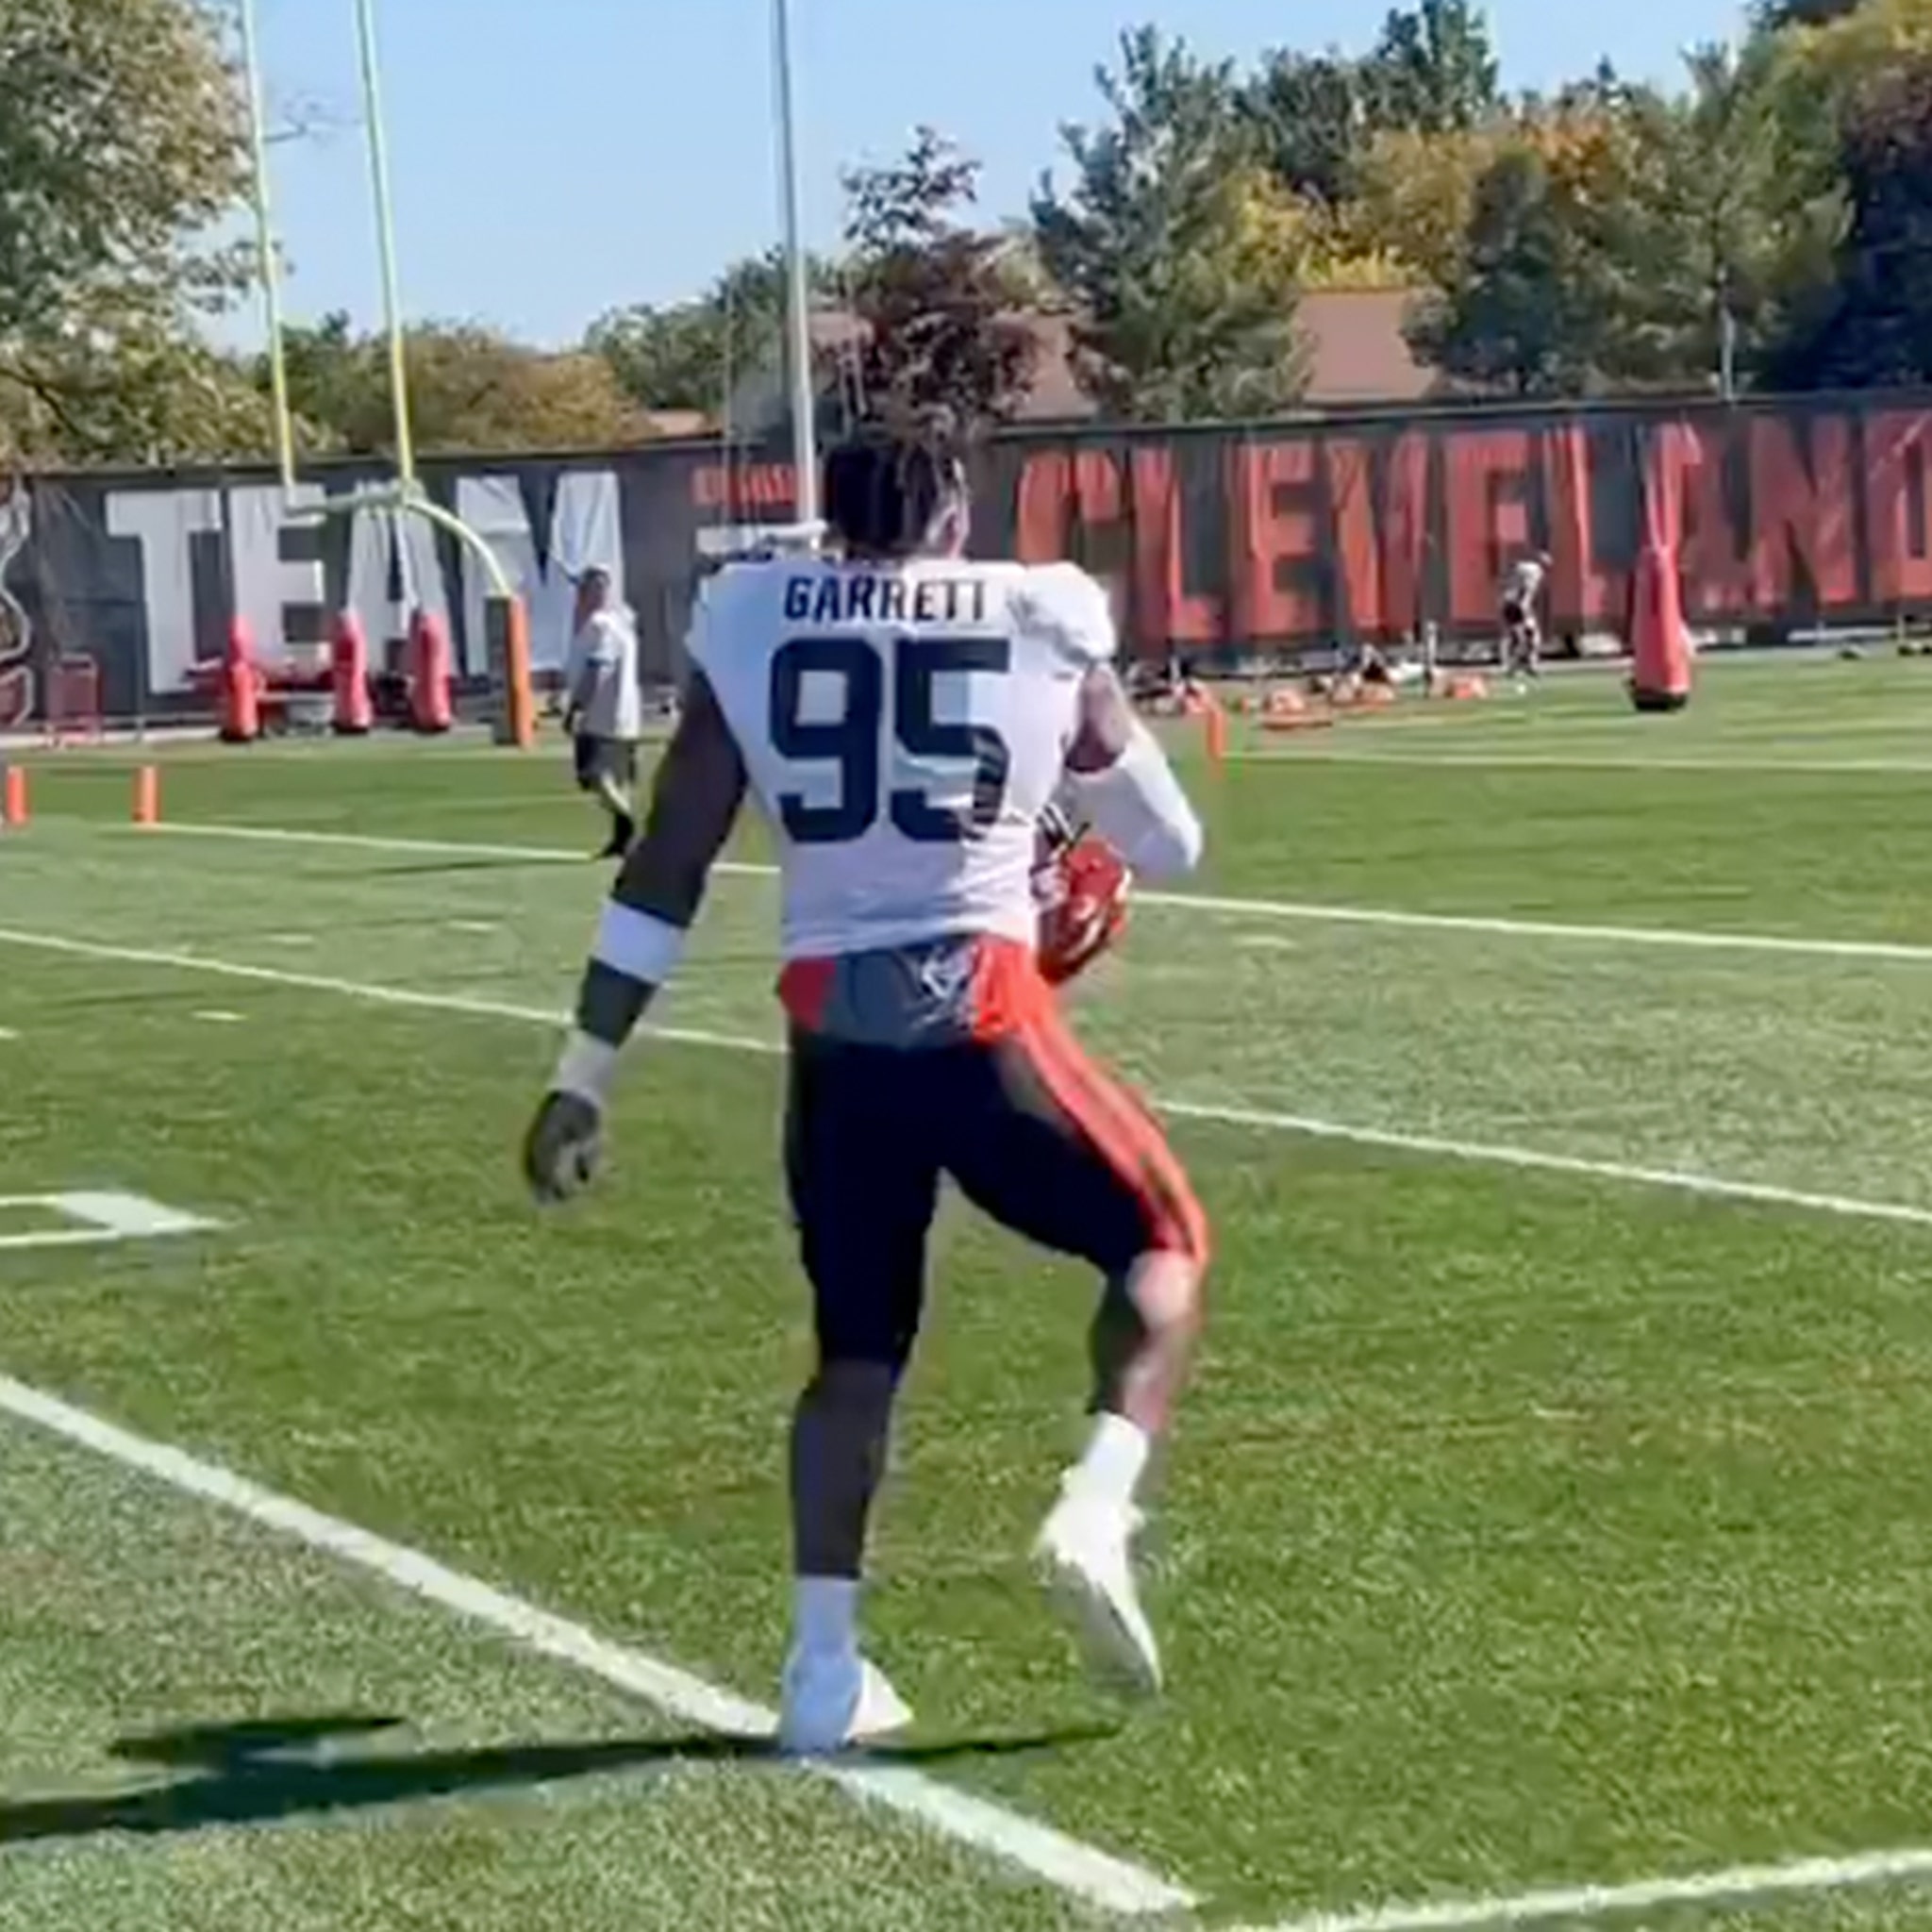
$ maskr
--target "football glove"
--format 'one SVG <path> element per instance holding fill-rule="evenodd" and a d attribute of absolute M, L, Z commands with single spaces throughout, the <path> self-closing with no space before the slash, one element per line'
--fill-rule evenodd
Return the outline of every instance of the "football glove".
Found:
<path fill-rule="evenodd" d="M 524 1174 L 540 1205 L 567 1201 L 593 1181 L 602 1158 L 602 1114 L 590 1101 L 577 1094 L 553 1091 L 545 1095 L 526 1134 L 523 1155 Z"/>
<path fill-rule="evenodd" d="M 1050 985 L 1063 985 L 1075 977 L 1116 941 L 1127 923 L 1130 876 L 1124 862 L 1109 844 L 1093 832 L 1076 829 L 1057 812 L 1041 823 L 1040 854 L 1034 874 L 1035 896 L 1041 906 L 1037 949 L 1041 973 Z"/>

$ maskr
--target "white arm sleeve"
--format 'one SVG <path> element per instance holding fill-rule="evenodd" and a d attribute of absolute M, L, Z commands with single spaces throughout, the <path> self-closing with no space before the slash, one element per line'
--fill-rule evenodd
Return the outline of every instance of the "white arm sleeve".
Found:
<path fill-rule="evenodd" d="M 1204 843 L 1203 828 L 1158 741 L 1142 724 L 1136 721 L 1127 745 L 1114 763 L 1097 774 L 1069 774 L 1062 792 L 1079 817 L 1084 817 L 1108 841 L 1136 874 L 1168 879 L 1191 872 L 1201 859 Z"/>

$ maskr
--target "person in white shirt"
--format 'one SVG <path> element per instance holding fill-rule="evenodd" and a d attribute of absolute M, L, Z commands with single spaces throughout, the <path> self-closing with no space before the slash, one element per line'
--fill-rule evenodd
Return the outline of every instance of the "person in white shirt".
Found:
<path fill-rule="evenodd" d="M 1504 634 L 1505 671 L 1517 677 L 1539 675 L 1541 637 L 1540 605 L 1550 564 L 1548 556 L 1538 554 L 1516 561 L 1505 578 L 1502 591 L 1501 613 Z"/>
<path fill-rule="evenodd" d="M 567 701 L 564 728 L 573 736 L 578 787 L 598 795 L 611 820 L 611 837 L 599 857 L 623 858 L 637 837 L 635 800 L 638 743 L 641 733 L 641 701 L 638 680 L 639 643 L 634 613 L 615 600 L 610 572 L 594 566 L 580 577 L 573 639 L 565 672 Z"/>

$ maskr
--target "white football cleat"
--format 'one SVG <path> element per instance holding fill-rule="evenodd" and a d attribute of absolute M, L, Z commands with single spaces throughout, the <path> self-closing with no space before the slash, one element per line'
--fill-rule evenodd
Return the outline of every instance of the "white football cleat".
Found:
<path fill-rule="evenodd" d="M 806 1650 L 795 1647 L 785 1668 L 777 1745 L 786 1756 L 823 1757 L 887 1738 L 910 1726 L 914 1715 L 882 1673 L 855 1650 Z"/>
<path fill-rule="evenodd" d="M 1064 1607 L 1079 1629 L 1096 1671 L 1109 1682 L 1140 1695 L 1158 1695 L 1163 1683 L 1158 1645 L 1141 1606 L 1130 1547 L 1144 1520 L 1132 1506 L 1091 1495 L 1070 1477 L 1036 1544 L 1035 1558 L 1054 1597 Z"/>

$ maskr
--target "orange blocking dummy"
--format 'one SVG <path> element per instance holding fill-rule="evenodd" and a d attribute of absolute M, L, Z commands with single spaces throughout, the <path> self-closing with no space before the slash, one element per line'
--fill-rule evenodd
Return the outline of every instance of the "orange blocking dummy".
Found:
<path fill-rule="evenodd" d="M 1632 703 L 1639 711 L 1669 711 L 1682 708 L 1689 702 L 1692 686 L 1692 659 L 1689 633 L 1684 621 L 1675 558 L 1662 546 L 1652 541 L 1641 550 L 1634 576 L 1631 641 L 1633 662 L 1630 688 Z"/>
<path fill-rule="evenodd" d="M 368 680 L 369 653 L 366 633 L 359 618 L 352 611 L 344 611 L 337 617 L 331 639 L 331 675 L 333 702 L 332 729 L 339 735 L 362 735 L 370 731 L 373 724 L 373 708 Z"/>
<path fill-rule="evenodd" d="M 230 622 L 221 680 L 221 737 L 226 742 L 249 742 L 260 734 L 260 681 L 255 659 L 252 630 L 246 619 L 237 615 Z"/>
<path fill-rule="evenodd" d="M 447 626 L 440 617 L 420 610 L 412 620 L 408 639 L 412 724 L 420 733 L 439 733 L 450 730 L 453 721 L 451 690 L 452 656 Z"/>

